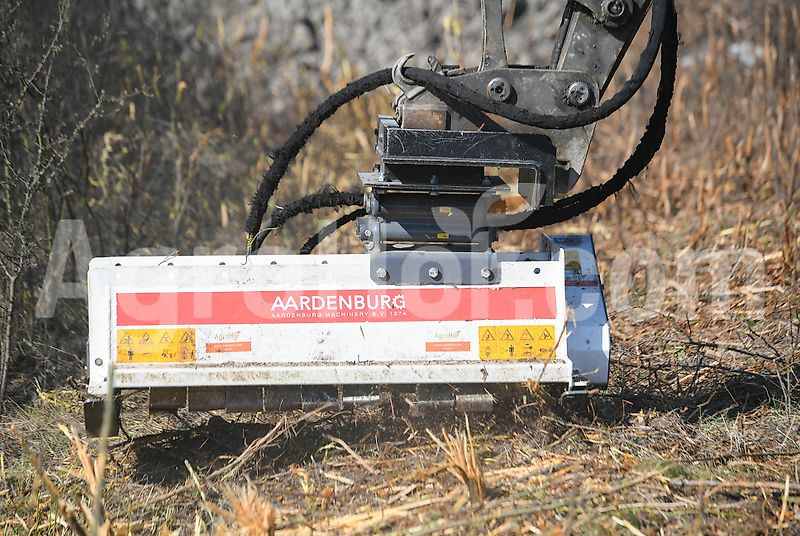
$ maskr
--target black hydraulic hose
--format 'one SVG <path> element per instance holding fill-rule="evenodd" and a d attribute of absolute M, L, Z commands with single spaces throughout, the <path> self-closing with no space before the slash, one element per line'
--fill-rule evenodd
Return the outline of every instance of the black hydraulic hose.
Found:
<path fill-rule="evenodd" d="M 246 224 L 246 230 L 248 234 L 248 249 L 252 251 L 253 241 L 258 233 L 269 202 L 290 164 L 305 145 L 307 141 L 319 126 L 345 104 L 356 99 L 369 92 L 392 82 L 391 69 L 387 68 L 370 74 L 348 84 L 342 89 L 333 94 L 308 115 L 283 145 L 275 151 L 273 162 L 263 174 L 258 187 L 253 197 L 251 209 Z"/>
<path fill-rule="evenodd" d="M 465 87 L 447 76 L 417 68 L 405 68 L 403 74 L 438 96 L 454 98 L 485 112 L 502 116 L 513 121 L 546 129 L 565 129 L 588 125 L 609 116 L 630 100 L 642 85 L 653 66 L 661 42 L 668 11 L 674 12 L 674 0 L 654 0 L 652 22 L 647 45 L 641 56 L 633 75 L 615 95 L 598 106 L 574 113 L 567 116 L 557 117 L 528 111 L 509 104 L 494 101 Z M 251 209 L 246 222 L 248 252 L 255 251 L 263 240 L 256 242 L 263 231 L 259 231 L 270 200 L 289 165 L 319 126 L 345 104 L 375 89 L 392 82 L 391 69 L 383 69 L 356 80 L 332 95 L 306 117 L 291 136 L 275 153 L 273 162 L 263 175 L 252 201 Z"/>
<path fill-rule="evenodd" d="M 341 216 L 321 229 L 307 240 L 299 250 L 299 254 L 304 255 L 310 254 L 320 243 L 340 228 L 362 216 L 366 216 L 366 209 L 359 208 Z"/>
<path fill-rule="evenodd" d="M 619 192 L 628 182 L 644 170 L 661 147 L 665 134 L 668 115 L 673 95 L 677 66 L 678 37 L 677 18 L 673 0 L 669 0 L 664 38 L 661 48 L 661 78 L 658 89 L 657 101 L 644 133 L 633 153 L 608 181 L 568 197 L 558 200 L 552 205 L 535 210 L 527 217 L 518 223 L 499 228 L 508 231 L 537 228 L 566 221 L 595 207 L 611 196 Z"/>
<path fill-rule="evenodd" d="M 313 193 L 302 197 L 274 210 L 263 228 L 256 234 L 251 242 L 250 253 L 255 252 L 260 248 L 266 238 L 272 231 L 281 227 L 289 220 L 303 213 L 308 214 L 320 208 L 339 208 L 347 206 L 356 206 L 363 205 L 364 195 L 362 191 L 340 192 L 331 186 L 326 186 Z"/>

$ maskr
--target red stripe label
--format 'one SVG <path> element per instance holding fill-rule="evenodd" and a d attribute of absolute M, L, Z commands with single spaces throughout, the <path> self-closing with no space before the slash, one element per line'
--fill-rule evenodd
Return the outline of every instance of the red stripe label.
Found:
<path fill-rule="evenodd" d="M 409 289 L 286 291 L 184 292 L 117 293 L 117 326 L 259 324 L 354 322 L 395 322 L 540 319 L 554 319 L 556 315 L 555 289 L 551 287 L 485 288 L 420 287 Z"/>
<path fill-rule="evenodd" d="M 230 341 L 226 342 L 212 342 L 206 343 L 206 353 L 223 353 L 244 352 L 248 352 L 252 351 L 252 346 L 251 341 Z"/>
<path fill-rule="evenodd" d="M 471 345 L 469 341 L 434 341 L 425 343 L 426 352 L 466 352 L 470 351 Z"/>

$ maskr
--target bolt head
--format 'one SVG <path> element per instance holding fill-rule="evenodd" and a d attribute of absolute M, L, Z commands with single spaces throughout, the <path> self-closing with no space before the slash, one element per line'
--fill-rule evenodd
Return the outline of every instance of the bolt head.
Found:
<path fill-rule="evenodd" d="M 490 81 L 487 87 L 487 92 L 492 100 L 499 102 L 506 101 L 511 96 L 512 88 L 511 84 L 503 78 L 497 77 Z"/>
<path fill-rule="evenodd" d="M 591 88 L 585 82 L 579 81 L 575 81 L 567 88 L 567 101 L 572 105 L 578 107 L 584 106 L 589 103 L 592 95 Z"/>
<path fill-rule="evenodd" d="M 386 269 L 382 267 L 381 267 L 376 270 L 376 275 L 379 279 L 386 280 L 388 277 L 388 273 Z"/>
<path fill-rule="evenodd" d="M 439 269 L 435 267 L 431 267 L 430 269 L 429 267 L 428 273 L 429 277 L 433 279 L 437 279 L 440 275 L 440 273 Z"/>
<path fill-rule="evenodd" d="M 103 360 L 100 358 L 96 358 L 94 362 L 96 366 L 102 366 L 103 364 Z"/>
<path fill-rule="evenodd" d="M 616 19 L 620 18 L 624 15 L 626 10 L 626 6 L 623 0 L 609 0 L 606 4 L 606 11 L 609 17 Z"/>
<path fill-rule="evenodd" d="M 487 267 L 483 267 L 480 272 L 482 277 L 487 280 L 488 280 L 492 279 L 494 275 L 491 269 Z"/>

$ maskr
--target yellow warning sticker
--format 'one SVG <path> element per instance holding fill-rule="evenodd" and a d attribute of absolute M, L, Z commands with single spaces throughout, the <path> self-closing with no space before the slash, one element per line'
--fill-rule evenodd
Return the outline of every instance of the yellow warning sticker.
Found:
<path fill-rule="evenodd" d="M 196 358 L 196 330 L 192 328 L 181 328 L 159 329 L 117 329 L 117 363 L 161 363 L 194 362 Z"/>
<path fill-rule="evenodd" d="M 479 355 L 482 360 L 516 360 L 539 359 L 551 359 L 555 357 L 556 337 L 554 325 L 523 325 L 521 326 L 479 326 L 478 330 L 479 340 Z"/>

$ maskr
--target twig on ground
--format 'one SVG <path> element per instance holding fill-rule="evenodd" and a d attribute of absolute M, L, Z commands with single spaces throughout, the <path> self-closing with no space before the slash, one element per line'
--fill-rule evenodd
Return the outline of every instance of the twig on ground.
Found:
<path fill-rule="evenodd" d="M 351 448 L 345 441 L 340 438 L 331 435 L 325 434 L 324 437 L 333 442 L 339 445 L 347 452 L 352 456 L 354 460 L 370 474 L 372 475 L 376 474 L 376 470 L 362 457 Z"/>
<path fill-rule="evenodd" d="M 690 487 L 732 488 L 768 490 L 775 492 L 783 492 L 786 490 L 800 494 L 800 484 L 793 484 L 781 482 L 756 480 L 752 481 L 734 480 L 727 481 L 707 480 L 696 480 L 670 479 L 666 481 L 670 486 L 679 488 Z"/>
<path fill-rule="evenodd" d="M 741 458 L 779 458 L 800 456 L 800 450 L 796 450 L 794 451 L 787 451 L 783 452 L 779 451 L 763 452 L 754 452 L 734 453 L 698 458 L 694 458 L 686 461 L 693 462 L 723 462 L 734 459 Z"/>

